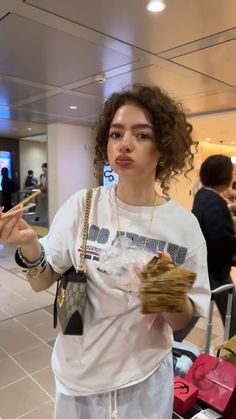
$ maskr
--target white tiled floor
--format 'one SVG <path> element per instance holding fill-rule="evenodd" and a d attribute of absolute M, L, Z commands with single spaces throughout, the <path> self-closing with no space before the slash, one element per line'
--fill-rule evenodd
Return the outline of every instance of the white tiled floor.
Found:
<path fill-rule="evenodd" d="M 0 419 L 17 419 L 22 418 L 31 419 L 52 419 L 54 404 L 54 380 L 50 364 L 53 343 L 57 334 L 53 327 L 52 306 L 54 299 L 55 288 L 37 294 L 33 292 L 14 262 L 15 246 L 5 248 L 1 245 L 0 250 L 0 367 Z"/>
<path fill-rule="evenodd" d="M 50 365 L 50 361 L 53 343 L 57 334 L 53 328 L 52 307 L 54 296 L 55 288 L 37 294 L 33 292 L 14 262 L 15 246 L 6 247 L 0 246 L 0 365 L 0 419 L 52 419 L 54 403 L 54 380 Z M 206 320 L 201 319 L 188 337 L 188 341 L 201 348 L 204 346 L 206 326 Z M 223 330 L 217 310 L 215 310 L 213 336 L 213 345 L 221 343 L 223 338 Z M 232 276 L 236 278 L 235 267 Z"/>

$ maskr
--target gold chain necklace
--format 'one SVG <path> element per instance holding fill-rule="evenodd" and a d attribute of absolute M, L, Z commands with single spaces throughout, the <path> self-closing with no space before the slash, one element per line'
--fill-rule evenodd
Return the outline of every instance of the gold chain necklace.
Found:
<path fill-rule="evenodd" d="M 151 230 L 153 220 L 156 206 L 157 205 L 157 201 L 158 195 L 156 191 L 155 192 L 155 197 L 154 202 L 152 207 L 152 211 L 149 222 L 148 227 L 146 234 L 146 238 L 144 243 L 143 248 L 146 246 L 149 234 Z M 122 246 L 121 233 L 121 229 L 119 213 L 119 209 L 117 199 L 117 189 L 115 189 L 115 199 L 116 213 L 117 225 L 118 231 L 118 235 Z"/>

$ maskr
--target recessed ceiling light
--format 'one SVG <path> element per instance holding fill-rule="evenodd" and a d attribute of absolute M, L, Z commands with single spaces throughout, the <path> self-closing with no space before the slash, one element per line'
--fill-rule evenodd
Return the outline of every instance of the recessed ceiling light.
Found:
<path fill-rule="evenodd" d="M 147 3 L 146 8 L 147 10 L 151 12 L 159 12 L 163 11 L 166 7 L 166 5 L 163 0 L 151 0 Z"/>
<path fill-rule="evenodd" d="M 76 110 L 77 108 L 77 106 L 73 105 L 72 105 L 68 107 L 72 110 Z"/>
<path fill-rule="evenodd" d="M 235 144 L 236 142 L 236 141 L 232 141 L 231 144 Z"/>
<path fill-rule="evenodd" d="M 206 141 L 211 141 L 211 138 L 207 137 L 209 138 L 206 138 Z"/>
<path fill-rule="evenodd" d="M 30 127 L 28 127 L 28 131 L 32 131 L 32 128 Z"/>

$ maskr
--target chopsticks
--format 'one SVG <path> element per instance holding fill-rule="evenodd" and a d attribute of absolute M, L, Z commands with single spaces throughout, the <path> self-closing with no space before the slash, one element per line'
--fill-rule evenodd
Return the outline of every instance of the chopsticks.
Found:
<path fill-rule="evenodd" d="M 12 208 L 11 208 L 10 212 L 11 211 L 15 209 L 24 209 L 22 208 L 26 209 L 26 208 L 25 204 L 29 202 L 34 198 L 40 194 L 41 194 L 41 190 L 38 190 L 36 191 L 27 197 Z M 30 205 L 32 205 L 31 203 Z"/>
<path fill-rule="evenodd" d="M 41 190 L 38 190 L 36 191 L 24 199 L 8 211 L 7 212 L 2 214 L 1 216 L 1 220 L 2 219 L 6 218 L 12 215 L 12 212 L 14 212 L 14 210 L 20 209 L 24 212 L 31 208 L 35 207 L 36 205 L 35 203 L 31 203 L 27 205 L 24 205 L 27 203 L 31 201 L 32 199 L 41 194 Z"/>

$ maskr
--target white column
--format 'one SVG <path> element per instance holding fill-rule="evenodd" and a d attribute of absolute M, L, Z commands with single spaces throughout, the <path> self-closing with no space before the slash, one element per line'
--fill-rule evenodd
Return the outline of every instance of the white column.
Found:
<path fill-rule="evenodd" d="M 81 189 L 97 186 L 97 182 L 94 175 L 94 165 L 93 167 L 94 151 L 92 129 L 89 127 L 61 124 L 52 124 L 48 126 L 48 178 L 49 226 L 55 214 L 59 207 L 74 193 Z"/>

